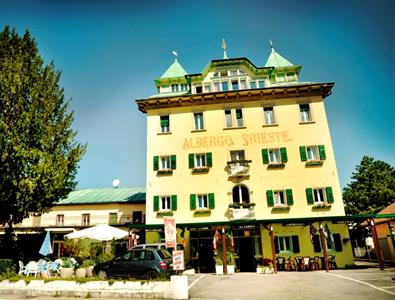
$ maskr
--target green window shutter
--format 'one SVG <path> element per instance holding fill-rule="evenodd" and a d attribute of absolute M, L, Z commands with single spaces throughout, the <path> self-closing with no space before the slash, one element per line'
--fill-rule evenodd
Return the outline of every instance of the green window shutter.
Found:
<path fill-rule="evenodd" d="M 190 208 L 191 210 L 195 210 L 196 208 L 196 195 L 194 194 L 190 194 Z"/>
<path fill-rule="evenodd" d="M 279 238 L 276 236 L 274 236 L 275 253 L 278 254 L 279 252 Z"/>
<path fill-rule="evenodd" d="M 319 234 L 315 234 L 313 238 L 313 242 L 314 252 L 321 252 L 320 237 L 320 235 Z"/>
<path fill-rule="evenodd" d="M 174 170 L 176 169 L 176 155 L 171 155 L 171 169 Z"/>
<path fill-rule="evenodd" d="M 299 148 L 301 161 L 307 161 L 307 157 L 306 146 L 300 146 Z"/>
<path fill-rule="evenodd" d="M 207 167 L 212 167 L 212 154 L 213 153 L 210 152 L 206 153 Z"/>
<path fill-rule="evenodd" d="M 342 244 L 341 237 L 339 233 L 335 233 L 334 235 L 333 233 L 333 237 L 335 246 L 335 250 L 338 252 L 342 251 Z"/>
<path fill-rule="evenodd" d="M 158 171 L 159 169 L 159 158 L 158 156 L 154 156 L 153 159 L 153 169 L 154 171 Z"/>
<path fill-rule="evenodd" d="M 318 146 L 319 150 L 319 155 L 321 160 L 325 160 L 326 158 L 326 154 L 324 145 L 320 145 Z"/>
<path fill-rule="evenodd" d="M 281 148 L 280 147 L 281 157 L 282 163 L 286 163 L 288 161 L 287 152 L 285 147 Z"/>
<path fill-rule="evenodd" d="M 326 197 L 327 203 L 333 203 L 334 201 L 333 193 L 332 188 L 333 187 L 327 187 L 325 188 L 326 192 Z"/>
<path fill-rule="evenodd" d="M 209 193 L 208 196 L 209 203 L 209 207 L 210 209 L 214 209 L 215 207 L 215 202 L 214 193 Z"/>
<path fill-rule="evenodd" d="M 287 189 L 286 191 L 287 205 L 293 205 L 293 196 L 292 189 Z"/>
<path fill-rule="evenodd" d="M 190 153 L 188 156 L 189 166 L 190 170 L 192 168 L 194 168 L 194 154 Z"/>
<path fill-rule="evenodd" d="M 267 190 L 266 193 L 267 199 L 267 203 L 269 207 L 274 206 L 274 204 L 273 191 L 271 190 Z"/>
<path fill-rule="evenodd" d="M 263 164 L 268 164 L 269 162 L 269 158 L 268 149 L 262 149 L 262 154 Z"/>
<path fill-rule="evenodd" d="M 169 126 L 169 118 L 162 118 L 160 122 L 160 123 L 162 127 L 167 126 Z"/>
<path fill-rule="evenodd" d="M 291 236 L 292 241 L 293 253 L 300 253 L 299 240 L 297 235 L 292 235 L 294 236 Z"/>
<path fill-rule="evenodd" d="M 154 196 L 154 211 L 159 211 L 159 196 Z"/>
<path fill-rule="evenodd" d="M 309 204 L 314 204 L 313 192 L 312 188 L 306 188 L 306 192 L 307 202 Z"/>
<path fill-rule="evenodd" d="M 177 209 L 177 195 L 171 195 L 171 209 L 172 211 L 176 211 Z"/>
<path fill-rule="evenodd" d="M 236 109 L 236 117 L 237 119 L 241 119 L 242 117 L 242 110 L 240 109 Z"/>

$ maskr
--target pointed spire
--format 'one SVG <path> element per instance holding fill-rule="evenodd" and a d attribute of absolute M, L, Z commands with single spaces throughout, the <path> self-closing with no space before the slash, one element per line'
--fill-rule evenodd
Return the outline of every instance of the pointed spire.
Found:
<path fill-rule="evenodd" d="M 163 74 L 160 78 L 165 78 L 180 77 L 186 75 L 187 73 L 185 70 L 178 61 L 178 54 L 177 52 L 173 50 L 172 53 L 174 56 L 174 61 L 169 67 Z"/>
<path fill-rule="evenodd" d="M 224 38 L 222 40 L 221 47 L 223 51 L 223 59 L 228 59 L 227 52 L 226 54 L 227 45 Z"/>
<path fill-rule="evenodd" d="M 277 52 L 275 51 L 272 40 L 269 40 L 270 45 L 271 49 L 271 52 L 266 63 L 265 67 L 280 67 L 293 66 L 293 64 L 286 59 Z"/>

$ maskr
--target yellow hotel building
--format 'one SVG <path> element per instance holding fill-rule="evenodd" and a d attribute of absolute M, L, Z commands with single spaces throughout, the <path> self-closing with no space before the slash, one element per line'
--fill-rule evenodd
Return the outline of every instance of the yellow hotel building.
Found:
<path fill-rule="evenodd" d="M 225 226 L 226 235 L 233 237 L 237 271 L 254 271 L 264 258 L 272 258 L 271 238 L 267 228 L 273 228 L 276 255 L 287 258 L 291 256 L 323 256 L 318 230 L 325 227 L 326 242 L 329 255 L 335 255 L 338 267 L 354 263 L 347 225 L 335 220 L 345 214 L 334 154 L 323 100 L 330 96 L 334 83 L 300 82 L 299 75 L 303 66 L 292 64 L 272 48 L 265 67 L 257 67 L 247 58 L 228 58 L 225 45 L 223 59 L 210 61 L 200 74 L 188 74 L 178 61 L 177 56 L 166 72 L 155 82 L 159 94 L 136 101 L 140 111 L 147 114 L 147 151 L 146 222 L 148 226 L 163 225 L 163 216 L 174 216 L 179 232 L 179 244 L 183 239 L 187 261 L 200 272 L 210 272 L 214 271 L 213 248 L 213 239 L 215 231 Z M 146 233 L 147 242 L 159 242 L 164 232 L 154 231 Z"/>

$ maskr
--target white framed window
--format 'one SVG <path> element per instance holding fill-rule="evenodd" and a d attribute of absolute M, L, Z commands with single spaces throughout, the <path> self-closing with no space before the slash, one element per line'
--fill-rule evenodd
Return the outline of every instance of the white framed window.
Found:
<path fill-rule="evenodd" d="M 273 148 L 275 149 L 270 149 L 268 150 L 269 158 L 269 164 L 278 164 L 282 163 L 281 157 L 281 153 L 279 148 Z"/>
<path fill-rule="evenodd" d="M 171 156 L 160 156 L 159 170 L 170 170 L 171 168 Z"/>
<path fill-rule="evenodd" d="M 202 86 L 197 86 L 195 87 L 196 93 L 202 93 L 203 91 L 203 90 Z"/>
<path fill-rule="evenodd" d="M 232 86 L 232 90 L 239 90 L 239 86 L 237 78 L 236 80 L 232 80 L 231 82 Z"/>
<path fill-rule="evenodd" d="M 84 226 L 89 226 L 90 224 L 90 214 L 82 214 L 81 225 Z"/>
<path fill-rule="evenodd" d="M 281 252 L 291 252 L 292 246 L 292 241 L 291 236 L 279 236 L 278 239 L 278 250 Z"/>
<path fill-rule="evenodd" d="M 223 77 L 227 77 L 228 75 L 228 71 L 226 70 L 221 70 L 220 72 L 220 76 Z"/>
<path fill-rule="evenodd" d="M 195 154 L 195 167 L 198 168 L 203 168 L 207 167 L 206 153 L 202 153 L 200 154 Z"/>
<path fill-rule="evenodd" d="M 300 121 L 303 123 L 311 122 L 312 120 L 311 112 L 309 104 L 301 104 L 299 105 L 300 115 Z"/>
<path fill-rule="evenodd" d="M 237 69 L 235 70 L 230 70 L 230 76 L 237 76 L 238 74 L 238 70 Z"/>
<path fill-rule="evenodd" d="M 159 209 L 162 211 L 166 211 L 171 210 L 171 196 L 160 196 L 160 205 Z"/>
<path fill-rule="evenodd" d="M 207 93 L 211 92 L 211 86 L 209 85 L 204 85 L 204 92 Z"/>
<path fill-rule="evenodd" d="M 243 115 L 242 109 L 226 109 L 225 112 L 225 122 L 226 128 L 241 127 L 243 127 L 244 126 Z"/>
<path fill-rule="evenodd" d="M 285 78 L 284 74 L 280 74 L 278 75 L 277 76 L 277 83 L 281 83 L 285 82 Z"/>
<path fill-rule="evenodd" d="M 231 161 L 234 161 L 245 160 L 245 151 L 243 150 L 233 150 L 235 151 L 230 151 L 230 157 Z"/>
<path fill-rule="evenodd" d="M 264 107 L 263 109 L 264 113 L 264 117 L 265 125 L 274 125 L 276 123 L 274 113 L 274 108 L 272 107 Z"/>
<path fill-rule="evenodd" d="M 228 83 L 227 81 L 223 81 L 222 83 L 221 81 L 221 87 L 222 91 L 228 91 L 229 90 Z"/>
<path fill-rule="evenodd" d="M 256 89 L 257 86 L 255 81 L 250 81 L 249 85 L 250 83 L 250 89 Z"/>
<path fill-rule="evenodd" d="M 169 115 L 162 115 L 164 116 L 160 116 L 160 132 L 162 133 L 166 133 L 170 132 L 170 126 L 169 119 Z"/>
<path fill-rule="evenodd" d="M 316 161 L 320 159 L 319 154 L 318 147 L 316 146 L 306 146 L 307 160 L 310 161 Z"/>
<path fill-rule="evenodd" d="M 219 82 L 215 82 L 213 83 L 214 91 L 215 92 L 219 92 L 220 90 L 220 86 Z"/>
<path fill-rule="evenodd" d="M 203 112 L 198 112 L 200 113 L 194 113 L 194 130 L 202 130 L 204 129 Z"/>
<path fill-rule="evenodd" d="M 265 83 L 264 80 L 259 80 L 258 83 L 258 87 L 260 88 L 264 88 L 265 87 Z"/>
<path fill-rule="evenodd" d="M 296 74 L 293 72 L 289 72 L 287 73 L 286 74 L 286 80 L 289 81 L 296 81 Z"/>
<path fill-rule="evenodd" d="M 187 91 L 188 88 L 186 87 L 188 87 L 187 84 L 181 84 L 181 91 Z"/>
<path fill-rule="evenodd" d="M 172 92 L 178 92 L 179 88 L 178 84 L 172 84 L 171 86 Z"/>
<path fill-rule="evenodd" d="M 208 209 L 209 207 L 208 199 L 208 195 L 206 194 L 197 194 L 196 197 L 196 201 L 197 201 L 196 205 L 197 209 Z"/>
<path fill-rule="evenodd" d="M 284 191 L 282 190 L 276 190 L 278 191 L 273 191 L 273 195 L 274 205 L 286 205 L 286 196 Z"/>
<path fill-rule="evenodd" d="M 246 80 L 245 79 L 241 79 L 240 82 L 240 89 L 242 90 L 247 89 Z"/>
<path fill-rule="evenodd" d="M 64 226 L 64 216 L 63 214 L 60 214 L 56 215 L 56 226 Z"/>
<path fill-rule="evenodd" d="M 313 195 L 314 203 L 317 204 L 321 204 L 325 202 L 326 202 L 326 196 L 324 188 L 314 188 L 313 191 Z"/>

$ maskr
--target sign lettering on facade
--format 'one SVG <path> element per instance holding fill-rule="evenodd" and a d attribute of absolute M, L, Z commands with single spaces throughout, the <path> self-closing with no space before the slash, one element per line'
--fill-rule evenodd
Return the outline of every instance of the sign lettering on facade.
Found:
<path fill-rule="evenodd" d="M 237 220 L 240 219 L 255 219 L 255 213 L 253 210 L 242 208 L 238 209 L 233 209 L 233 211 L 231 211 L 231 219 Z"/>
<path fill-rule="evenodd" d="M 288 131 L 276 131 L 272 132 L 266 133 L 261 132 L 245 134 L 242 134 L 238 136 L 234 135 L 211 136 L 199 137 L 195 137 L 185 138 L 182 147 L 183 150 L 195 149 L 204 148 L 210 148 L 236 145 L 241 145 L 245 146 L 252 145 L 266 144 L 282 142 L 290 142 L 291 140 L 288 135 Z"/>

